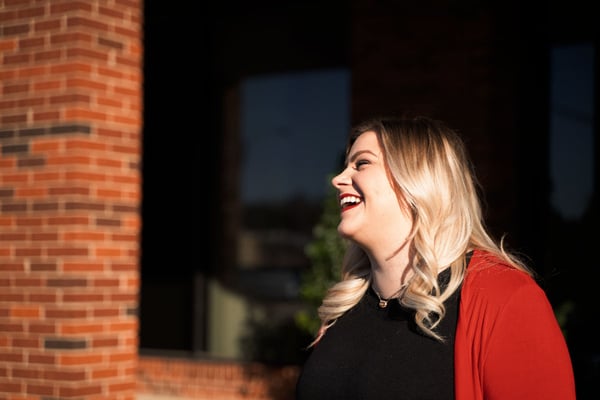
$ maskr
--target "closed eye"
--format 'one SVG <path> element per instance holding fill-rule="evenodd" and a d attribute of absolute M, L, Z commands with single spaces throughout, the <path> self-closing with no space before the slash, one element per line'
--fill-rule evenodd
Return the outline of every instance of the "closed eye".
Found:
<path fill-rule="evenodd" d="M 355 169 L 358 170 L 363 166 L 368 165 L 371 163 L 367 160 L 363 159 L 360 160 L 357 160 L 355 164 Z"/>

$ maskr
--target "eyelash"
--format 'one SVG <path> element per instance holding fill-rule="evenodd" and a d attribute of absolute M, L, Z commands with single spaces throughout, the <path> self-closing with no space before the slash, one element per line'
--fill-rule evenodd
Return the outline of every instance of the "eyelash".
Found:
<path fill-rule="evenodd" d="M 357 160 L 355 164 L 355 169 L 359 170 L 361 166 L 370 164 L 369 163 L 369 161 L 365 160 Z"/>

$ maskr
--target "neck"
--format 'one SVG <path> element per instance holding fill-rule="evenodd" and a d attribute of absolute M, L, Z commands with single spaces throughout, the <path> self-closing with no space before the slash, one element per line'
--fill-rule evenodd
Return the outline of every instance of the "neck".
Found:
<path fill-rule="evenodd" d="M 372 284 L 373 289 L 381 299 L 388 299 L 398 297 L 410 277 L 411 271 L 407 257 L 401 258 L 398 255 L 388 260 L 380 260 L 370 256 L 372 279 Z"/>

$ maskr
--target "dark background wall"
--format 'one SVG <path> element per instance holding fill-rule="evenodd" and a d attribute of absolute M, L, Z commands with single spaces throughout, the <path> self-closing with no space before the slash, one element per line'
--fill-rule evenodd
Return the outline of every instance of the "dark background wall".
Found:
<path fill-rule="evenodd" d="M 566 330 L 582 398 L 587 398 L 600 371 L 596 360 L 599 350 L 590 325 L 598 315 L 593 294 L 599 267 L 593 250 L 598 207 L 597 188 L 585 215 L 576 221 L 566 221 L 550 206 L 549 111 L 550 52 L 553 46 L 590 41 L 597 50 L 598 34 L 591 8 L 580 1 L 539 5 L 505 2 L 494 4 L 466 1 L 397 2 L 393 1 L 313 2 L 223 2 L 213 12 L 167 7 L 155 1 L 146 1 L 146 23 L 145 100 L 141 326 L 141 348 L 192 351 L 202 349 L 203 286 L 196 276 L 215 277 L 233 283 L 236 274 L 231 244 L 236 232 L 236 184 L 239 178 L 239 138 L 235 134 L 236 116 L 225 113 L 226 94 L 244 78 L 255 75 L 321 68 L 348 68 L 351 73 L 351 123 L 374 114 L 407 110 L 428 114 L 446 121 L 464 134 L 485 192 L 486 212 L 491 230 L 498 236 L 508 232 L 507 244 L 528 256 L 533 267 L 539 272 L 553 305 L 576 304 Z M 597 158 L 595 162 L 595 189 L 599 175 Z M 599 125 L 594 121 L 596 139 Z M 594 145 L 598 155 L 598 139 Z"/>

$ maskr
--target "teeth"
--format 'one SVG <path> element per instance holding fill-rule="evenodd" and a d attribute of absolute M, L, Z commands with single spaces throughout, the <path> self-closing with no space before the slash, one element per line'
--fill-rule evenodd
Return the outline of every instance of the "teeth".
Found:
<path fill-rule="evenodd" d="M 340 206 L 342 206 L 342 207 L 348 204 L 356 204 L 360 202 L 361 201 L 359 197 L 353 196 L 346 196 L 340 200 Z"/>

